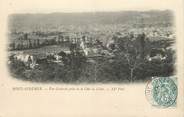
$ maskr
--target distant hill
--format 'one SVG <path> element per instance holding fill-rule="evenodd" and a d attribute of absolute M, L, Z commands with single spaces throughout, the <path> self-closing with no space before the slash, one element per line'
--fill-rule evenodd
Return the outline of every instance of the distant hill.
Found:
<path fill-rule="evenodd" d="M 97 12 L 77 13 L 60 13 L 40 14 L 13 14 L 9 16 L 9 24 L 10 30 L 15 29 L 28 29 L 33 27 L 37 27 L 48 26 L 48 28 L 52 28 L 54 26 L 58 26 L 62 25 L 66 26 L 71 25 L 84 25 L 95 24 L 100 25 L 119 24 L 134 23 L 138 22 L 139 23 L 153 24 L 160 23 L 171 23 L 173 19 L 173 15 L 171 11 L 167 10 L 163 11 L 148 11 L 144 12 L 134 11 L 130 11 L 110 12 Z"/>

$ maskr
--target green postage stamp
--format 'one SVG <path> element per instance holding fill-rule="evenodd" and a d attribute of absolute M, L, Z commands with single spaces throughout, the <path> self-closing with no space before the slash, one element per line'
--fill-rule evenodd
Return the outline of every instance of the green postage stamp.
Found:
<path fill-rule="evenodd" d="M 146 97 L 150 103 L 154 106 L 159 107 L 171 107 L 176 106 L 176 101 L 178 92 L 177 89 L 176 77 L 153 77 L 152 80 L 147 83 L 145 93 Z"/>

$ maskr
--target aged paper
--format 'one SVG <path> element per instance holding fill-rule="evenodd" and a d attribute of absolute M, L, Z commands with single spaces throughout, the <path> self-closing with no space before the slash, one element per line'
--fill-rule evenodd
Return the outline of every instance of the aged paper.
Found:
<path fill-rule="evenodd" d="M 33 0 L 29 1 L 19 0 L 0 0 L 1 5 L 0 32 L 1 43 L 0 48 L 0 67 L 1 71 L 0 90 L 0 117 L 51 117 L 49 116 L 59 117 L 63 116 L 70 117 L 99 117 L 103 116 L 112 117 L 155 117 L 184 117 L 184 100 L 183 74 L 184 64 L 184 49 L 183 6 L 184 4 L 182 0 L 151 0 L 73 0 Z"/>

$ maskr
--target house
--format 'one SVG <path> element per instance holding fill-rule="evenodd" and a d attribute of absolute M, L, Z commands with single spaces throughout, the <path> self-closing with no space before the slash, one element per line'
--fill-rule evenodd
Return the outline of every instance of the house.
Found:
<path fill-rule="evenodd" d="M 157 49 L 155 48 L 151 50 L 149 54 L 148 54 L 146 58 L 148 61 L 152 61 L 156 60 L 161 61 L 165 60 L 167 57 L 165 53 L 165 50 L 161 48 L 162 49 Z"/>
<path fill-rule="evenodd" d="M 23 62 L 25 66 L 26 66 L 33 69 L 37 64 L 36 65 L 36 60 L 34 56 L 27 54 L 16 54 L 15 56 L 14 54 L 14 59 L 18 61 Z"/>

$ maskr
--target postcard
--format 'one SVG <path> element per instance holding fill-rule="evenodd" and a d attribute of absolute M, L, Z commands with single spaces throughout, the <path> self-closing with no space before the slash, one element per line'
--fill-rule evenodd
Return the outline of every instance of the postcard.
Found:
<path fill-rule="evenodd" d="M 1 17 L 0 22 L 1 26 L 0 33 L 1 40 L 0 51 L 0 72 L 1 76 L 0 85 L 0 117 L 98 117 L 184 117 L 184 86 L 183 82 L 184 72 L 184 26 L 184 5 L 182 0 L 175 1 L 171 0 L 108 0 L 35 0 L 30 1 L 18 0 L 1 0 Z"/>

